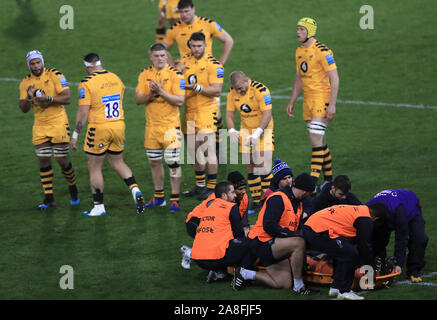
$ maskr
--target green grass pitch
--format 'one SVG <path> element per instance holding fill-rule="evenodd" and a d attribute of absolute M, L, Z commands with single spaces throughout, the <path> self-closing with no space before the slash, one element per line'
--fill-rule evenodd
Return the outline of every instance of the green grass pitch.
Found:
<path fill-rule="evenodd" d="M 73 101 L 66 107 L 73 129 L 77 107 L 77 84 L 85 75 L 82 59 L 86 53 L 95 51 L 101 56 L 104 67 L 118 74 L 127 87 L 124 102 L 127 124 L 125 157 L 147 199 L 153 195 L 153 184 L 143 144 L 144 128 L 144 107 L 134 104 L 134 88 L 140 71 L 150 64 L 145 50 L 154 42 L 158 1 L 75 0 L 69 2 L 74 10 L 74 30 L 60 29 L 60 7 L 67 3 L 57 0 L 18 0 L 1 2 L 2 20 L 0 34 L 0 136 L 2 141 L 0 155 L 0 244 L 2 251 L 0 262 L 0 299 L 270 299 L 275 300 L 328 299 L 327 288 L 322 288 L 322 295 L 310 298 L 294 296 L 289 292 L 256 286 L 235 293 L 226 281 L 208 285 L 204 283 L 206 273 L 193 263 L 190 270 L 181 269 L 179 248 L 183 244 L 191 245 L 192 241 L 186 232 L 184 222 L 187 214 L 197 203 L 193 200 L 182 200 L 183 211 L 172 215 L 167 208 L 159 208 L 137 216 L 129 191 L 109 165 L 104 166 L 106 218 L 86 218 L 79 214 L 92 206 L 86 159 L 83 150 L 70 153 L 76 171 L 81 203 L 78 208 L 70 209 L 66 182 L 55 162 L 54 190 L 58 208 L 47 213 L 34 210 L 43 198 L 37 162 L 31 142 L 32 113 L 24 114 L 18 108 L 18 82 L 28 74 L 25 57 L 28 50 L 37 49 L 43 53 L 47 66 L 55 67 L 64 73 L 71 85 Z M 318 23 L 317 39 L 333 50 L 340 75 L 340 87 L 336 117 L 327 130 L 328 144 L 332 153 L 334 175 L 342 173 L 349 175 L 353 183 L 352 191 L 364 202 L 379 191 L 388 188 L 406 188 L 415 191 L 421 201 L 429 242 L 426 254 L 427 264 L 423 272 L 426 285 L 399 284 L 389 289 L 366 293 L 366 299 L 437 299 L 437 250 L 435 242 L 437 223 L 435 205 L 437 182 L 437 104 L 435 92 L 437 69 L 437 24 L 429 0 L 408 1 L 404 0 L 366 1 L 374 10 L 374 30 L 361 30 L 360 25 L 362 1 L 326 1 L 196 0 L 196 14 L 216 20 L 233 36 L 235 44 L 225 68 L 224 93 L 229 89 L 228 75 L 235 70 L 242 70 L 252 78 L 267 85 L 272 92 L 275 127 L 276 156 L 287 161 L 295 173 L 308 172 L 311 152 L 301 112 L 302 99 L 298 101 L 296 119 L 289 119 L 285 111 L 295 74 L 296 22 L 303 16 L 314 17 Z M 74 290 L 62 290 L 58 284 L 62 276 L 59 271 L 64 264 L 74 268 Z M 193 186 L 193 168 L 189 165 L 183 165 L 183 191 Z M 242 164 L 220 165 L 219 180 L 235 169 L 247 172 Z M 214 50 L 216 58 L 221 54 L 221 44 L 215 41 Z M 82 147 L 83 131 L 79 139 Z"/>

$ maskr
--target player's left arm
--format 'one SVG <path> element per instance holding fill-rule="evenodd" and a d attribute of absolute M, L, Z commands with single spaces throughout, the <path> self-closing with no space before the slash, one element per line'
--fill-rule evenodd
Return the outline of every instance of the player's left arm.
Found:
<path fill-rule="evenodd" d="M 223 30 L 222 30 L 221 34 L 216 38 L 223 43 L 223 46 L 221 58 L 219 60 L 222 66 L 225 65 L 225 64 L 229 57 L 234 44 L 234 41 L 232 37 L 227 31 Z"/>
<path fill-rule="evenodd" d="M 339 78 L 337 70 L 337 68 L 327 72 L 329 79 L 331 88 L 330 99 L 329 104 L 326 111 L 326 117 L 330 122 L 335 117 L 336 113 L 336 104 L 339 87 Z"/>
<path fill-rule="evenodd" d="M 223 83 L 213 83 L 208 86 L 202 86 L 195 84 L 186 84 L 185 88 L 189 90 L 192 90 L 197 92 L 208 97 L 219 97 L 222 90 Z"/>
<path fill-rule="evenodd" d="M 78 136 L 80 132 L 84 126 L 87 120 L 89 110 L 90 106 L 79 106 L 76 116 L 76 120 L 75 129 L 72 135 L 72 137 L 70 143 L 71 148 L 75 151 L 77 151 L 77 142 Z"/>
<path fill-rule="evenodd" d="M 262 117 L 255 131 L 251 135 L 247 137 L 249 143 L 254 144 L 259 137 L 263 134 L 264 130 L 270 122 L 272 118 L 272 107 L 271 96 L 269 91 L 265 86 L 262 92 L 258 92 L 256 98 L 259 105 L 262 113 Z"/>

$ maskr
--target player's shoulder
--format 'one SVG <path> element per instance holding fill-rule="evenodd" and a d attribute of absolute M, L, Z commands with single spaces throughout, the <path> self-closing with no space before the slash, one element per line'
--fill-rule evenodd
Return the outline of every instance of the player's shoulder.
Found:
<path fill-rule="evenodd" d="M 208 23 L 210 24 L 214 22 L 215 21 L 206 17 L 200 16 L 198 16 L 199 19 L 198 20 L 202 23 Z"/>
<path fill-rule="evenodd" d="M 217 65 L 221 66 L 220 62 L 214 57 L 210 55 L 207 55 L 207 60 L 210 64 Z"/>
<path fill-rule="evenodd" d="M 81 83 L 85 83 L 94 81 L 98 80 L 99 76 L 105 74 L 114 74 L 106 70 L 98 70 L 100 71 L 96 71 L 93 73 L 89 74 L 81 80 Z M 116 76 L 115 73 L 114 75 Z"/>
<path fill-rule="evenodd" d="M 144 68 L 140 71 L 140 74 L 145 74 L 149 73 L 153 71 L 153 65 L 149 65 L 151 66 L 148 66 Z"/>
<path fill-rule="evenodd" d="M 62 76 L 63 74 L 57 69 L 53 67 L 49 67 L 51 68 L 45 68 L 45 72 L 46 72 L 50 74 L 58 76 Z"/>
<path fill-rule="evenodd" d="M 175 22 L 174 25 L 173 23 L 169 29 L 170 30 L 168 31 L 177 29 L 181 27 L 182 27 L 182 22 L 180 21 Z"/>
<path fill-rule="evenodd" d="M 250 80 L 250 87 L 254 88 L 257 91 L 261 93 L 265 93 L 268 92 L 268 88 L 262 83 L 254 80 Z"/>
<path fill-rule="evenodd" d="M 170 65 L 168 65 L 167 68 L 168 69 L 170 73 L 172 73 L 176 74 L 180 76 L 183 76 L 183 73 L 179 71 L 179 70 L 174 67 Z"/>
<path fill-rule="evenodd" d="M 314 45 L 315 45 L 317 51 L 319 51 L 323 53 L 329 52 L 332 50 L 330 49 L 324 44 L 316 40 Z"/>
<path fill-rule="evenodd" d="M 31 80 L 32 76 L 32 74 L 30 73 L 24 77 L 21 82 L 21 83 L 25 83 Z"/>
<path fill-rule="evenodd" d="M 191 52 L 185 55 L 181 58 L 181 62 L 188 63 L 188 64 L 192 63 L 196 60 L 192 53 Z"/>

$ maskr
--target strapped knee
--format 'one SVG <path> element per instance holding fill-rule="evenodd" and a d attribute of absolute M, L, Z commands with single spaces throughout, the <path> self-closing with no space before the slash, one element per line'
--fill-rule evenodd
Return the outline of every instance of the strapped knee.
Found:
<path fill-rule="evenodd" d="M 69 145 L 67 145 L 63 147 L 59 146 L 53 148 L 54 157 L 67 157 L 69 153 Z"/>
<path fill-rule="evenodd" d="M 321 122 L 315 121 L 311 121 L 307 123 L 307 128 L 310 133 L 321 135 L 325 135 L 325 130 L 326 132 L 327 125 Z"/>
<path fill-rule="evenodd" d="M 38 157 L 51 157 L 52 153 L 52 147 L 48 146 L 49 147 L 44 147 L 36 149 L 35 148 L 35 152 L 37 156 Z"/>
<path fill-rule="evenodd" d="M 161 160 L 162 158 L 162 154 L 163 150 L 161 149 L 147 149 L 146 152 L 148 159 L 152 161 Z"/>
<path fill-rule="evenodd" d="M 175 148 L 177 149 L 166 149 L 164 152 L 164 157 L 167 164 L 169 168 L 169 171 L 170 177 L 175 178 L 180 178 L 182 175 L 182 171 L 179 162 L 180 152 L 180 148 Z"/>

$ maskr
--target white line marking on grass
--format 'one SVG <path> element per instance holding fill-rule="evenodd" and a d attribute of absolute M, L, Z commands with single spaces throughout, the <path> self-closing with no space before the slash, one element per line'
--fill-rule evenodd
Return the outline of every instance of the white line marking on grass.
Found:
<path fill-rule="evenodd" d="M 412 104 L 398 103 L 376 102 L 372 101 L 348 100 L 337 99 L 337 103 L 351 104 L 362 105 L 367 105 L 387 107 L 413 108 L 416 109 L 426 109 L 437 110 L 437 106 L 429 106 L 421 104 L 416 105 Z M 290 96 L 275 95 L 278 93 L 289 91 L 291 91 L 291 88 L 280 89 L 271 91 L 271 95 L 272 99 L 277 99 L 286 100 L 290 98 Z M 12 78 L 8 78 L 0 77 L 0 81 L 5 82 L 21 82 L 21 79 Z M 126 89 L 134 90 L 137 88 L 130 86 L 126 86 Z M 70 85 L 77 86 L 80 84 L 75 82 L 70 82 Z M 225 106 L 227 102 L 221 102 L 219 106 Z M 227 93 L 222 92 L 221 95 L 222 97 L 226 97 Z M 302 100 L 303 98 L 299 96 L 298 100 Z"/>
<path fill-rule="evenodd" d="M 410 281 L 412 280 L 405 280 L 401 281 L 395 281 L 392 285 L 385 289 L 388 289 L 395 286 L 402 285 L 415 285 L 431 287 L 437 286 L 437 283 L 429 282 L 422 282 L 414 283 Z M 424 278 L 429 278 L 437 275 L 437 272 L 431 272 L 420 277 Z M 355 292 L 360 296 L 371 292 L 375 290 L 365 290 L 363 291 Z M 332 298 L 329 300 L 337 300 L 337 298 Z"/>

